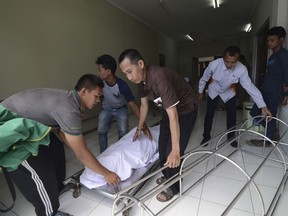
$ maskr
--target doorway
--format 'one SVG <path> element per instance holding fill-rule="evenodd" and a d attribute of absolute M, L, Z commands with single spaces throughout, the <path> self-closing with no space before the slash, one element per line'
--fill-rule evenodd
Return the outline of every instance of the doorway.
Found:
<path fill-rule="evenodd" d="M 256 72 L 255 83 L 256 87 L 260 89 L 264 76 L 265 76 L 267 63 L 268 51 L 266 43 L 266 36 L 267 32 L 269 29 L 269 18 L 263 25 L 257 33 L 256 35 L 257 37 L 257 52 L 256 57 L 257 55 L 256 64 Z"/>

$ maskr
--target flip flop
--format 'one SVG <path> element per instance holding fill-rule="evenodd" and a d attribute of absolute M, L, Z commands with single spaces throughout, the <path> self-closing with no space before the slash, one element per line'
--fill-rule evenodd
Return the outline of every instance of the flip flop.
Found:
<path fill-rule="evenodd" d="M 166 180 L 167 179 L 163 176 L 161 177 L 156 180 L 157 185 L 158 184 L 159 185 L 165 182 Z"/>
<path fill-rule="evenodd" d="M 170 200 L 174 197 L 174 195 L 173 191 L 169 188 L 167 188 L 167 189 L 163 191 L 156 196 L 156 199 L 161 202 L 166 202 Z"/>
<path fill-rule="evenodd" d="M 246 143 L 251 146 L 262 147 L 264 147 L 264 141 L 262 140 L 253 139 L 249 140 L 246 140 Z M 265 147 L 270 147 L 271 145 L 272 144 L 267 141 L 265 144 Z"/>

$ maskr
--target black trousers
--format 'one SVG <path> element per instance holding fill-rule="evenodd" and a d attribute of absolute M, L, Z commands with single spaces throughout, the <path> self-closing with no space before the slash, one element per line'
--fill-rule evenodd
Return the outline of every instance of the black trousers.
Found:
<path fill-rule="evenodd" d="M 263 97 L 267 107 L 268 107 L 273 117 L 276 117 L 277 115 L 278 107 L 281 101 L 282 97 L 282 96 L 281 92 L 274 92 L 271 91 L 267 92 L 262 92 Z M 269 139 L 273 140 L 275 139 L 274 137 L 276 130 L 276 121 L 277 120 L 273 119 L 272 120 L 268 122 L 266 135 Z M 250 110 L 250 115 L 254 117 L 260 115 L 261 115 L 262 111 L 260 108 L 258 108 L 256 104 L 254 104 L 251 111 Z M 264 128 L 266 125 L 266 121 L 262 121 L 261 124 Z"/>
<path fill-rule="evenodd" d="M 8 173 L 10 177 L 27 200 L 35 207 L 35 211 L 38 216 L 48 216 L 52 215 L 58 210 L 59 206 L 59 193 L 64 187 L 63 182 L 65 178 L 66 165 L 65 162 L 65 155 L 63 143 L 56 137 L 54 133 L 50 133 L 50 142 L 49 146 L 40 146 L 38 156 L 31 156 L 20 165 L 17 170 Z"/>
<path fill-rule="evenodd" d="M 203 137 L 206 139 L 210 139 L 211 137 L 211 132 L 213 121 L 213 120 L 217 106 L 218 100 L 219 100 L 219 96 L 218 96 L 213 99 L 211 99 L 208 95 L 207 100 L 207 108 L 205 116 L 204 126 L 204 130 Z M 226 126 L 227 130 L 231 128 L 235 127 L 236 123 L 236 96 L 233 97 L 225 103 L 226 114 L 227 116 L 226 122 Z M 228 139 L 233 138 L 235 134 L 236 133 L 232 132 L 227 135 L 227 137 Z"/>
<path fill-rule="evenodd" d="M 169 122 L 169 118 L 166 112 L 164 111 L 160 125 L 159 144 L 158 142 L 159 148 L 159 155 L 160 165 L 163 167 L 172 149 L 171 135 L 170 130 Z M 186 148 L 188 144 L 190 136 L 194 126 L 196 120 L 197 114 L 197 110 L 194 110 L 194 111 L 184 115 L 180 115 L 178 116 L 179 120 L 180 130 L 180 156 L 183 156 Z M 180 166 L 176 167 L 178 168 L 167 168 L 162 171 L 162 172 L 166 179 L 168 179 L 180 171 Z M 175 194 L 179 192 L 179 183 L 175 182 L 177 183 L 173 184 L 170 188 Z"/>

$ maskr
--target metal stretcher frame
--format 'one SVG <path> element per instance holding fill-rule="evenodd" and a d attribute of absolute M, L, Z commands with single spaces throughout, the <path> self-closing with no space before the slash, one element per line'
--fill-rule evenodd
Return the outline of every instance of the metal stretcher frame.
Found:
<path fill-rule="evenodd" d="M 128 189 L 127 191 L 126 189 L 135 182 L 139 181 L 140 179 L 145 177 L 151 173 L 159 168 L 159 159 L 154 162 L 149 164 L 145 167 L 139 168 L 140 169 L 135 169 L 129 179 L 126 180 L 120 183 L 116 186 L 106 185 L 99 187 L 91 189 L 89 190 L 92 190 L 107 197 L 112 199 L 116 199 L 119 196 L 125 191 L 127 195 L 134 197 L 144 186 L 148 180 L 144 181 L 141 181 L 141 184 L 136 184 L 138 185 Z M 73 196 L 74 198 L 78 198 L 81 194 L 81 187 L 85 186 L 80 183 L 80 176 L 84 170 L 85 168 L 82 169 L 65 180 L 63 184 L 67 186 L 64 192 L 63 193 L 71 189 L 73 190 Z M 122 212 L 123 216 L 125 215 L 129 215 L 130 208 L 129 208 L 125 211 Z M 127 205 L 131 202 L 127 199 L 124 203 L 123 201 L 122 204 Z"/>
<path fill-rule="evenodd" d="M 142 178 L 148 175 L 152 172 L 158 169 L 159 165 L 159 160 L 154 161 L 156 162 L 151 163 L 144 167 L 137 169 L 134 170 L 132 174 L 128 179 L 124 181 L 119 183 L 117 186 L 105 185 L 103 186 L 90 189 L 98 193 L 110 198 L 114 199 L 119 196 L 122 192 L 124 190 L 129 186 L 138 181 Z M 85 168 L 82 169 L 71 176 L 64 181 L 64 185 L 69 185 L 67 189 L 73 189 L 73 197 L 76 198 L 80 196 L 81 192 L 81 186 L 82 186 L 86 187 L 80 183 L 80 176 L 83 172 Z M 140 189 L 140 185 L 139 187 L 134 187 L 129 190 L 129 193 L 133 194 Z"/>
<path fill-rule="evenodd" d="M 258 195 L 262 210 L 262 215 L 272 215 L 278 203 L 280 197 L 288 178 L 287 164 L 284 155 L 288 156 L 288 153 L 282 148 L 282 144 L 288 146 L 287 143 L 282 142 L 282 139 L 288 130 L 288 125 L 283 121 L 277 118 L 272 117 L 278 122 L 285 125 L 286 130 L 280 138 L 278 142 L 274 142 L 264 135 L 256 131 L 252 130 L 253 125 L 249 127 L 245 128 L 247 122 L 257 118 L 261 118 L 258 123 L 266 119 L 257 116 L 256 117 L 248 119 L 242 123 L 239 129 L 228 130 L 220 135 L 215 148 L 211 150 L 198 150 L 198 147 L 188 152 L 182 157 L 183 161 L 179 173 L 173 176 L 165 182 L 155 187 L 138 197 L 128 193 L 128 191 L 147 181 L 162 171 L 165 167 L 159 169 L 155 171 L 121 191 L 119 191 L 114 201 L 112 209 L 112 215 L 120 215 L 125 213 L 129 209 L 136 206 L 140 207 L 141 215 L 145 212 L 152 216 L 159 215 L 177 201 L 181 201 L 181 196 L 194 186 L 196 185 L 215 170 L 221 164 L 224 162 L 229 162 L 239 169 L 247 179 L 247 182 L 221 215 L 228 215 L 230 211 L 245 191 L 248 188 L 252 185 Z M 283 165 L 283 175 L 276 192 L 269 206 L 265 206 L 261 192 L 254 180 L 266 161 L 268 160 L 275 161 Z M 156 213 L 152 212 L 145 204 L 145 202 L 165 189 L 177 182 L 179 182 L 180 188 L 180 192 L 178 197 L 170 202 L 168 205 Z M 241 137 L 247 133 L 256 135 L 264 140 L 264 143 L 271 143 L 272 149 L 266 154 L 268 155 L 258 154 L 242 149 L 239 141 Z M 238 164 L 229 158 L 239 150 L 263 158 L 263 160 L 254 173 L 250 175 Z M 215 158 L 214 168 L 209 171 L 191 186 L 184 190 L 183 189 L 181 178 L 183 179 L 192 172 L 194 168 L 204 163 L 213 157 Z M 239 145 L 230 154 L 226 156 L 219 152 L 235 140 L 238 140 Z M 227 134 L 233 132 L 237 134 L 233 139 L 222 142 L 222 141 Z M 202 155 L 201 157 L 191 163 L 188 162 L 188 159 L 196 155 Z M 279 156 L 278 160 L 272 157 L 271 156 L 273 152 L 277 152 Z M 122 202 L 127 204 L 119 208 L 119 203 Z M 264 151 L 265 146 L 263 146 L 262 151 Z M 266 129 L 267 127 L 267 118 L 266 120 Z"/>
<path fill-rule="evenodd" d="M 153 172 L 159 168 L 159 159 L 155 161 L 150 163 L 146 166 L 138 169 L 134 169 L 131 176 L 126 180 L 121 182 L 116 186 L 108 185 L 109 184 L 99 187 L 97 187 L 90 190 L 92 190 L 107 197 L 112 199 L 116 199 L 119 195 L 123 193 L 123 191 L 131 196 L 135 196 L 141 189 L 146 183 L 148 181 L 141 181 L 141 184 L 137 184 L 137 186 L 130 188 L 129 186 L 138 181 L 138 183 L 141 178 L 144 178 L 152 172 Z M 84 168 L 82 169 L 66 179 L 64 182 L 65 188 L 62 193 L 64 193 L 72 188 L 73 192 L 73 197 L 76 198 L 80 196 L 81 194 L 81 187 L 83 186 L 80 181 L 80 177 L 83 172 L 86 169 Z M 150 126 L 152 127 L 160 124 L 160 121 L 157 122 Z M 126 211 L 122 214 L 128 215 L 130 211 Z M 129 190 L 126 189 L 129 187 Z"/>

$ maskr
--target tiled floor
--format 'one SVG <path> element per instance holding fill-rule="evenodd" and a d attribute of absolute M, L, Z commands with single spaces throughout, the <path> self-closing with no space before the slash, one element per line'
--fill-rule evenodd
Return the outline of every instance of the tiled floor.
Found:
<path fill-rule="evenodd" d="M 225 215 L 223 213 L 227 207 L 244 187 L 248 181 L 244 174 L 245 171 L 251 178 L 256 172 L 254 180 L 256 187 L 261 192 L 261 197 L 257 196 L 256 189 L 251 185 L 246 187 L 242 194 L 232 207 L 231 211 L 227 212 L 227 215 L 240 216 L 264 215 L 262 212 L 260 198 L 262 198 L 265 205 L 265 212 L 270 204 L 283 176 L 284 169 L 281 163 L 271 160 L 264 161 L 265 157 L 260 156 L 267 155 L 272 148 L 263 149 L 258 147 L 251 147 L 245 144 L 245 139 L 250 139 L 252 135 L 243 135 L 238 142 L 242 144 L 242 150 L 235 151 L 235 149 L 228 144 L 223 144 L 218 153 L 223 157 L 227 157 L 230 153 L 235 152 L 229 157 L 232 161 L 225 160 L 212 172 L 188 190 L 178 199 L 166 209 L 162 213 L 162 215 L 169 216 L 175 215 L 180 216 L 212 216 Z M 73 198 L 71 190 L 60 197 L 60 201 L 61 205 L 60 210 L 71 213 L 75 216 L 105 216 L 111 215 L 111 208 L 113 204 L 113 200 L 86 188 L 82 187 L 81 196 L 77 198 Z M 199 143 L 202 138 L 205 103 L 199 110 L 197 121 L 192 134 L 187 148 L 187 152 L 192 150 L 197 153 L 187 160 L 190 163 L 211 153 L 214 149 L 217 140 L 213 141 L 206 147 L 199 147 Z M 191 173 L 184 178 L 183 183 L 184 190 L 191 186 L 195 182 L 202 177 L 210 170 L 214 169 L 214 164 L 220 162 L 221 157 L 210 156 L 211 158 L 198 165 L 193 168 Z M 11 216 L 19 215 L 22 216 L 31 216 L 35 215 L 33 208 L 23 197 L 18 191 L 16 203 L 12 211 L 0 215 Z M 288 188 L 286 185 L 276 209 L 272 215 L 277 216 L 286 216 L 288 211 Z M 224 131 L 226 126 L 226 113 L 222 111 L 217 111 L 214 121 L 213 131 L 212 135 L 215 136 Z M 83 167 L 75 158 L 71 151 L 67 149 L 67 176 L 71 176 Z M 0 176 L 0 202 L 4 203 L 8 205 L 11 201 L 10 194 L 2 174 Z M 97 155 L 99 154 L 97 136 L 96 131 L 86 135 L 89 148 Z M 157 201 L 154 196 L 145 202 L 149 209 L 155 214 L 159 211 L 166 205 Z M 156 186 L 155 179 L 161 175 L 157 174 L 145 186 L 139 194 L 143 194 Z M 115 126 L 111 129 L 109 143 L 117 142 L 117 136 Z M 149 115 L 147 123 L 151 124 L 159 120 L 160 115 L 157 111 L 155 115 Z M 130 127 L 133 128 L 137 123 L 134 117 L 130 117 Z M 140 215 L 139 209 L 134 208 L 130 215 Z M 242 111 L 238 111 L 237 118 L 239 123 L 242 118 Z M 279 158 L 279 154 L 272 152 L 271 157 L 275 158 Z M 233 162 L 237 163 L 243 172 L 238 169 Z M 282 151 L 288 152 L 287 148 L 284 146 Z M 263 168 L 259 169 L 261 163 L 264 163 Z M 224 142 L 226 138 L 220 140 Z M 287 155 L 284 156 L 287 161 Z M 149 215 L 144 212 L 143 215 Z"/>

